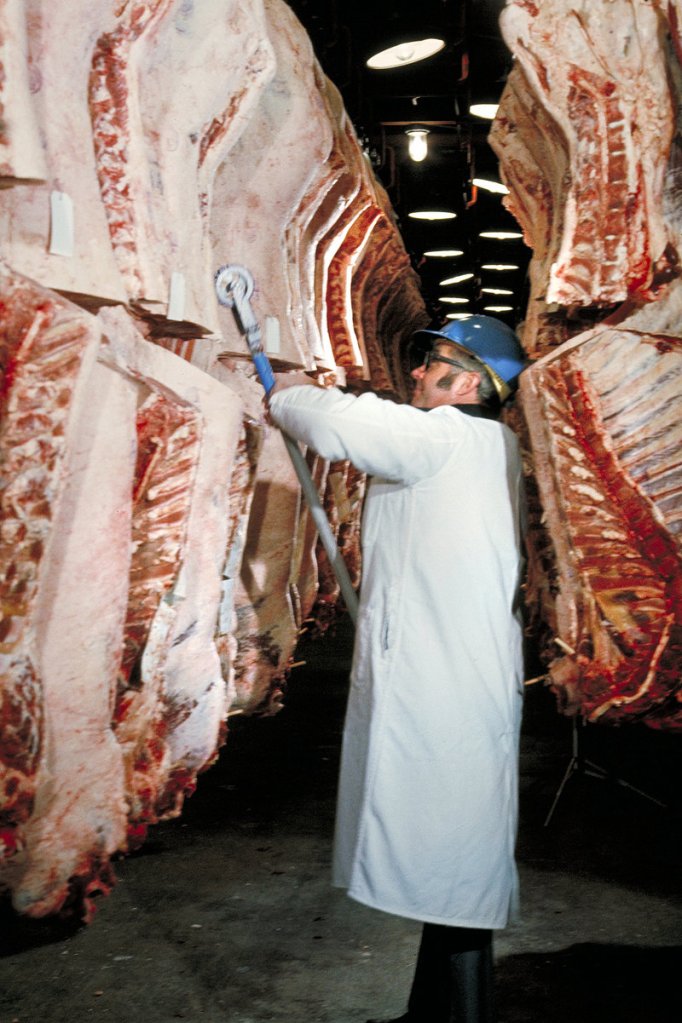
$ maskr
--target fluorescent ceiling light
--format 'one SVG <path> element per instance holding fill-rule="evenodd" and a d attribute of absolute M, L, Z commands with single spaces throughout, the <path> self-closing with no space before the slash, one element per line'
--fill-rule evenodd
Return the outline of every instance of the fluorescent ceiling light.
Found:
<path fill-rule="evenodd" d="M 498 110 L 498 104 L 486 103 L 479 104 L 474 104 L 469 107 L 469 112 L 474 115 L 487 120 L 493 120 Z"/>
<path fill-rule="evenodd" d="M 480 292 L 495 295 L 512 295 L 513 291 L 509 289 L 487 287 L 482 287 Z"/>
<path fill-rule="evenodd" d="M 518 239 L 523 237 L 522 233 L 510 231 L 483 231 L 478 235 L 482 238 L 488 238 L 502 240 Z"/>
<path fill-rule="evenodd" d="M 460 312 L 462 313 L 452 313 L 446 314 L 446 319 L 455 320 L 466 320 L 472 317 L 471 313 Z"/>
<path fill-rule="evenodd" d="M 442 249 L 440 250 L 431 250 L 423 252 L 425 257 L 449 258 L 463 255 L 463 250 L 451 249 Z"/>
<path fill-rule="evenodd" d="M 440 210 L 421 210 L 408 213 L 409 218 L 420 219 L 433 221 L 454 219 L 456 216 L 455 212 Z"/>
<path fill-rule="evenodd" d="M 408 41 L 386 49 L 375 54 L 366 61 L 369 68 L 380 70 L 398 67 L 413 63 L 430 57 L 444 48 L 445 44 L 444 40 L 435 38 L 427 38 L 427 39 Z"/>
<path fill-rule="evenodd" d="M 444 303 L 455 304 L 468 304 L 469 299 L 465 297 L 445 296 L 440 296 L 438 300 Z"/>
<path fill-rule="evenodd" d="M 512 311 L 514 307 L 507 305 L 490 305 L 484 307 L 484 311 L 495 312 L 501 312 Z"/>
<path fill-rule="evenodd" d="M 449 278 L 445 279 L 439 282 L 441 286 L 445 286 L 451 284 L 455 284 L 473 278 L 474 274 L 470 272 L 468 272 Z"/>
<path fill-rule="evenodd" d="M 479 188 L 492 192 L 502 194 L 509 194 L 509 190 L 505 185 L 500 182 L 485 179 L 476 178 L 472 179 L 472 184 Z"/>
<path fill-rule="evenodd" d="M 429 133 L 427 129 L 422 129 L 414 128 L 412 129 L 407 129 L 405 133 L 409 138 L 408 149 L 410 157 L 414 162 L 422 162 L 428 154 L 428 147 L 427 136 Z"/>
<path fill-rule="evenodd" d="M 484 264 L 481 269 L 490 270 L 501 271 L 512 270 L 516 270 L 520 268 L 516 265 L 510 264 Z"/>

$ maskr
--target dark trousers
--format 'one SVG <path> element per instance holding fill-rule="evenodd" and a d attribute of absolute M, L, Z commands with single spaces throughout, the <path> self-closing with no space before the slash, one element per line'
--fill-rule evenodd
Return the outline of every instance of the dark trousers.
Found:
<path fill-rule="evenodd" d="M 423 928 L 413 983 L 409 999 L 408 1023 L 495 1023 L 492 942 L 492 931 L 445 926 L 426 923 Z"/>

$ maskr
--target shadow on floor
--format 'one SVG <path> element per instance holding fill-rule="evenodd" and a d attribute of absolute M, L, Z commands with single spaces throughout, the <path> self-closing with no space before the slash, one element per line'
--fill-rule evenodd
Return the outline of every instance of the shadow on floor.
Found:
<path fill-rule="evenodd" d="M 30 920 L 16 913 L 12 907 L 8 896 L 0 902 L 0 959 L 27 951 L 31 949 L 63 941 L 74 935 L 83 925 L 77 920 L 60 920 L 53 918 L 42 920 Z"/>
<path fill-rule="evenodd" d="M 497 968 L 498 1000 L 504 1011 L 502 1023 L 536 1023 L 541 1020 L 556 1023 L 603 1023 L 606 1019 L 622 1023 L 678 1023 L 682 1018 L 682 988 L 679 983 L 682 964 L 682 946 L 651 948 L 583 943 L 552 954 L 522 954 L 509 956 L 499 962 Z"/>
<path fill-rule="evenodd" d="M 113 865 L 119 881 L 88 927 L 54 919 L 31 921 L 0 905 L 0 1023 L 60 1023 L 65 1019 L 98 1023 L 176 1023 L 354 1023 L 400 1015 L 411 980 L 418 937 L 418 924 L 368 910 L 330 887 L 330 860 L 342 722 L 347 688 L 352 631 L 342 627 L 319 643 L 303 641 L 282 713 L 268 719 L 231 718 L 227 743 L 217 763 L 198 779 L 198 787 L 179 818 L 153 827 L 143 847 Z M 553 694 L 537 685 L 527 691 L 520 759 L 520 822 L 518 852 L 522 898 L 521 921 L 495 937 L 500 1023 L 681 1023 L 682 959 L 682 804 L 679 787 L 682 765 L 681 736 L 656 733 L 632 724 L 617 730 L 592 725 L 584 734 L 586 756 L 608 769 L 604 780 L 576 773 L 567 784 L 548 828 L 543 825 L 571 755 L 571 722 L 557 714 Z M 618 783 L 622 777 L 666 802 L 665 809 Z"/>

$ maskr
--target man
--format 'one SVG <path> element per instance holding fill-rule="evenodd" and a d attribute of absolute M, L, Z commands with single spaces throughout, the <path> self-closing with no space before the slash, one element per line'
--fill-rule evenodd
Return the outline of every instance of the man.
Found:
<path fill-rule="evenodd" d="M 515 333 L 492 317 L 476 316 L 415 337 L 434 346 L 412 374 L 415 384 L 411 405 L 306 386 L 277 385 L 270 402 L 271 417 L 284 430 L 331 460 L 347 459 L 371 476 L 362 523 L 363 573 L 341 765 L 334 852 L 334 883 L 368 906 L 424 923 L 408 1011 L 399 1023 L 490 1023 L 494 1017 L 492 987 L 492 929 L 505 927 L 516 898 L 515 842 L 517 813 L 517 765 L 522 693 L 521 627 L 517 609 L 522 560 L 519 523 L 521 468 L 516 438 L 491 409 L 511 395 L 524 362 Z"/>

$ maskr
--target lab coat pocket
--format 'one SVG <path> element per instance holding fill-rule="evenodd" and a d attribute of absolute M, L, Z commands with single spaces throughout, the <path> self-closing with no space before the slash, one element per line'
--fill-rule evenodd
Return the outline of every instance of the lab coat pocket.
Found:
<path fill-rule="evenodd" d="M 377 621 L 377 640 L 379 648 L 377 652 L 380 659 L 381 672 L 387 674 L 394 661 L 398 645 L 398 612 L 399 608 L 397 596 L 391 595 L 381 612 L 380 628 Z"/>
<path fill-rule="evenodd" d="M 390 653 L 392 634 L 392 620 L 388 608 L 382 619 L 380 639 L 381 647 L 381 654 L 384 658 Z"/>

